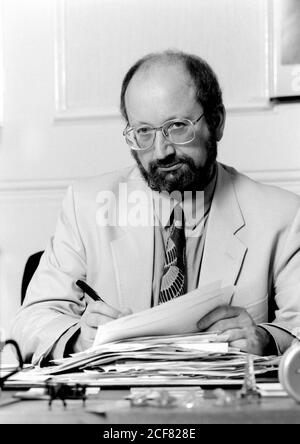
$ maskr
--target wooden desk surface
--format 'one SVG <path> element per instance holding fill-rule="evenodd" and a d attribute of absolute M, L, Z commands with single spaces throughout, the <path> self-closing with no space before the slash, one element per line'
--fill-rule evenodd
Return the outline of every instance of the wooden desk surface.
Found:
<path fill-rule="evenodd" d="M 50 411 L 46 400 L 25 400 L 4 406 L 0 406 L 0 424 L 24 424 L 52 423 L 79 424 L 205 424 L 238 423 L 300 423 L 300 404 L 289 398 L 262 398 L 259 404 L 254 404 L 230 406 L 217 406 L 214 399 L 205 397 L 198 407 L 190 409 L 183 407 L 164 408 L 154 407 L 133 407 L 129 405 L 120 405 L 120 401 L 128 394 L 129 390 L 114 390 L 102 389 L 96 399 L 88 399 L 84 408 L 81 400 L 68 400 L 66 410 L 60 400 L 54 400 Z M 92 413 L 88 410 L 99 407 L 106 411 L 105 415 Z M 11 397 L 14 392 L 6 391 L 1 393 L 0 401 Z"/>

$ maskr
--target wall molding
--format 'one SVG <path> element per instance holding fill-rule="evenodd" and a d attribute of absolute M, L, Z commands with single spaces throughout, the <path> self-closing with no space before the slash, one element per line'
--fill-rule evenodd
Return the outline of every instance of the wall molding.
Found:
<path fill-rule="evenodd" d="M 77 121 L 81 120 L 83 121 L 88 120 L 117 119 L 121 119 L 121 114 L 118 108 L 107 108 L 106 110 L 92 109 L 73 110 L 61 109 L 57 110 L 54 117 L 54 122 Z"/>
<path fill-rule="evenodd" d="M 0 181 L 0 203 L 14 203 L 19 205 L 24 203 L 25 207 L 31 200 L 40 202 L 47 201 L 57 205 L 57 202 L 62 200 L 67 188 L 75 179 L 63 179 L 61 180 L 20 180 Z"/>
<path fill-rule="evenodd" d="M 12 180 L 0 181 L 0 193 L 5 192 L 14 192 L 35 191 L 43 191 L 48 190 L 59 191 L 64 189 L 73 182 L 79 180 L 79 178 L 68 178 L 64 179 L 56 179 L 34 180 Z"/>
<path fill-rule="evenodd" d="M 68 69 L 67 62 L 68 61 L 67 46 L 68 0 L 56 0 L 55 52 L 55 99 L 54 122 L 80 121 L 110 119 L 117 119 L 121 117 L 118 107 L 108 107 L 104 106 L 94 107 L 71 107 L 68 105 L 67 88 Z M 270 0 L 264 0 L 261 7 L 261 12 L 264 19 L 263 51 L 264 53 L 264 79 L 261 92 L 255 98 L 251 98 L 240 101 L 230 100 L 226 105 L 226 109 L 229 114 L 237 115 L 246 113 L 257 113 L 273 111 L 274 106 L 269 100 L 273 77 L 272 68 L 272 38 L 273 34 L 272 21 L 273 23 L 272 5 Z"/>
<path fill-rule="evenodd" d="M 256 181 L 264 183 L 270 185 L 274 185 L 283 188 L 300 195 L 300 170 L 248 170 L 242 171 L 247 175 Z"/>
<path fill-rule="evenodd" d="M 87 109 L 73 110 L 58 106 L 56 110 L 54 118 L 54 122 L 81 121 L 91 120 L 114 119 L 122 119 L 121 113 L 118 108 L 96 109 Z M 226 111 L 229 115 L 237 116 L 250 113 L 253 114 L 265 112 L 274 112 L 274 104 L 268 100 L 263 100 L 258 102 L 250 103 L 230 103 L 227 105 L 225 105 Z"/>
<path fill-rule="evenodd" d="M 286 182 L 300 182 L 300 169 L 296 169 L 294 170 L 244 170 L 243 172 L 247 175 L 251 176 L 255 180 L 261 181 L 267 183 L 279 182 L 277 183 Z"/>
<path fill-rule="evenodd" d="M 68 107 L 67 98 L 67 86 L 66 45 L 66 0 L 56 0 L 56 15 L 55 38 L 55 103 L 54 122 L 74 121 L 83 120 L 113 119 L 121 117 L 118 107 L 101 107 L 97 108 L 89 107 L 88 108 L 82 107 L 78 109 Z"/>

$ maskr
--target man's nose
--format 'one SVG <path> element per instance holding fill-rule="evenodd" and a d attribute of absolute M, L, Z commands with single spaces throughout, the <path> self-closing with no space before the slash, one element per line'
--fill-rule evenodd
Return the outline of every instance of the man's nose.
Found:
<path fill-rule="evenodd" d="M 162 159 L 170 155 L 170 154 L 174 154 L 175 150 L 175 148 L 172 143 L 167 140 L 162 133 L 162 131 L 156 131 L 156 135 L 154 143 L 154 147 L 155 157 L 158 159 Z"/>

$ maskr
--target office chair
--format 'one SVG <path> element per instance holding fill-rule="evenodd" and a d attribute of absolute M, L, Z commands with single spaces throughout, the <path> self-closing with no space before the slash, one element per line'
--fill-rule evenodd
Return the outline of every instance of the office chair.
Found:
<path fill-rule="evenodd" d="M 39 264 L 40 260 L 41 257 L 44 251 L 40 251 L 36 253 L 35 253 L 29 257 L 25 265 L 22 281 L 21 290 L 21 304 L 22 306 L 25 296 L 28 285 L 34 274 Z"/>

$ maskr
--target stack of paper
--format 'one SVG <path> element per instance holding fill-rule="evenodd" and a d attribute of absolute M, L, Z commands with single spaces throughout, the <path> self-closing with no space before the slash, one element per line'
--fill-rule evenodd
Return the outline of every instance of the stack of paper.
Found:
<path fill-rule="evenodd" d="M 158 360 L 169 363 L 173 361 L 198 359 L 202 357 L 206 357 L 212 354 L 221 354 L 228 353 L 229 348 L 227 342 L 215 342 L 219 339 L 222 340 L 222 336 L 217 334 L 207 334 L 199 333 L 191 336 L 185 335 L 176 335 L 132 338 L 128 340 L 122 340 L 101 345 L 73 355 L 72 357 L 54 361 L 58 365 L 51 368 L 51 374 L 64 372 L 76 369 L 98 368 L 102 371 L 102 367 L 108 364 L 130 360 L 139 361 L 153 361 Z"/>
<path fill-rule="evenodd" d="M 99 372 L 102 379 L 114 377 L 124 378 L 153 377 L 182 378 L 243 378 L 245 366 L 245 354 L 236 349 L 229 347 L 227 343 L 222 341 L 222 335 L 214 334 L 196 333 L 192 335 L 172 335 L 156 337 L 148 337 L 123 340 L 103 345 L 75 355 L 73 357 L 57 361 L 57 365 L 48 370 L 48 374 L 58 374 L 75 370 L 94 371 Z M 277 368 L 277 358 L 253 356 L 256 375 L 260 374 Z"/>
<path fill-rule="evenodd" d="M 246 355 L 238 350 L 229 346 L 224 335 L 216 333 L 197 332 L 197 322 L 210 311 L 222 304 L 230 304 L 234 291 L 234 287 L 220 288 L 219 282 L 197 289 L 178 298 L 150 309 L 121 318 L 101 326 L 99 326 L 93 347 L 80 353 L 75 354 L 68 358 L 54 361 L 54 366 L 40 370 L 42 374 L 53 375 L 61 375 L 68 372 L 84 371 L 88 377 L 95 378 L 103 384 L 117 385 L 125 382 L 130 385 L 157 384 L 178 384 L 199 383 L 199 379 L 233 379 L 242 378 L 244 374 Z M 254 356 L 253 360 L 256 374 L 264 373 L 278 368 L 278 358 L 272 358 Z"/>
<path fill-rule="evenodd" d="M 128 338 L 132 338 L 145 336 L 181 334 L 188 334 L 198 332 L 197 323 L 202 317 L 212 310 L 221 305 L 230 303 L 234 293 L 234 286 L 229 286 L 224 288 L 220 288 L 220 282 L 214 282 L 214 283 L 198 288 L 184 295 L 152 308 L 127 316 L 118 319 L 103 325 L 99 326 L 94 344 L 95 347 L 102 344 Z"/>

